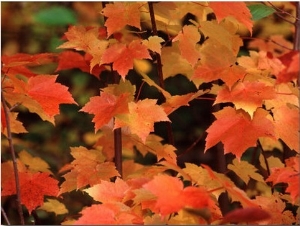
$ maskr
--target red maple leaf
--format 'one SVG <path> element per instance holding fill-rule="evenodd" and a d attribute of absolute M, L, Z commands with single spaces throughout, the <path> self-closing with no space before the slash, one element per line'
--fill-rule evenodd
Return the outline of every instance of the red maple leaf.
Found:
<path fill-rule="evenodd" d="M 252 16 L 249 10 L 244 2 L 210 2 L 208 7 L 212 8 L 215 14 L 218 21 L 219 22 L 224 18 L 228 16 L 233 16 L 236 20 L 245 25 L 252 35 L 252 33 L 253 21 L 251 20 Z"/>
<path fill-rule="evenodd" d="M 58 181 L 52 178 L 49 173 L 41 173 L 19 172 L 20 183 L 21 195 L 21 203 L 25 205 L 30 213 L 37 207 L 42 205 L 44 202 L 44 195 L 51 196 L 57 196 L 59 191 L 58 185 Z M 12 179 L 6 181 L 3 186 L 2 195 L 3 196 L 13 195 L 16 194 L 16 187 L 14 178 L 10 178 Z"/>
<path fill-rule="evenodd" d="M 91 97 L 90 101 L 80 110 L 95 115 L 94 119 L 93 117 L 93 121 L 95 124 L 95 131 L 99 130 L 100 128 L 109 122 L 112 118 L 118 114 L 123 114 L 128 113 L 128 100 L 129 94 L 127 93 L 120 94 L 120 96 L 116 96 L 112 94 L 106 92 L 102 92 L 101 91 L 100 96 L 97 96 Z"/>
<path fill-rule="evenodd" d="M 55 82 L 58 75 L 38 75 L 28 79 L 28 85 L 27 87 L 28 91 L 28 95 L 35 100 L 40 104 L 44 112 L 52 118 L 59 113 L 59 104 L 78 104 L 74 100 L 71 95 L 68 91 L 68 87 Z"/>
<path fill-rule="evenodd" d="M 150 55 L 146 46 L 142 44 L 139 40 L 133 40 L 128 46 L 124 44 L 120 43 L 115 44 L 110 46 L 109 48 L 105 50 L 102 56 L 100 64 L 106 64 L 113 63 L 113 69 L 117 71 L 122 77 L 124 80 L 129 70 L 133 68 L 133 65 L 134 59 L 151 59 Z"/>
<path fill-rule="evenodd" d="M 276 76 L 276 82 L 279 83 L 286 83 L 294 80 L 298 78 L 299 74 L 299 51 L 291 51 L 279 57 L 279 59 L 286 67 L 277 75 Z"/>
<path fill-rule="evenodd" d="M 274 126 L 272 122 L 267 118 L 268 112 L 260 108 L 258 108 L 254 114 L 253 119 L 250 118 L 249 114 L 242 110 L 236 110 L 230 107 L 226 107 L 220 111 L 219 111 L 214 114 L 217 119 L 207 130 L 208 135 L 206 141 L 205 151 L 216 144 L 221 141 L 224 145 L 224 153 L 234 153 L 239 160 L 248 147 L 256 146 L 256 142 L 259 137 L 266 137 L 275 138 Z"/>
<path fill-rule="evenodd" d="M 109 36 L 115 32 L 120 30 L 126 26 L 126 25 L 130 25 L 135 27 L 141 29 L 140 24 L 140 13 L 139 9 L 141 5 L 138 3 L 118 2 L 116 2 L 112 4 L 107 4 L 103 10 L 102 9 L 102 13 L 107 19 L 104 25 L 107 27 L 107 31 L 108 35 Z"/>

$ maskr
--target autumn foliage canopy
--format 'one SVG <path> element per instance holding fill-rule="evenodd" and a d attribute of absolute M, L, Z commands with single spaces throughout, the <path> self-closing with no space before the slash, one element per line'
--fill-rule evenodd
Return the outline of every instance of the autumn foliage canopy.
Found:
<path fill-rule="evenodd" d="M 1 116 L 2 152 L 12 153 L 11 160 L 2 161 L 1 170 L 2 198 L 15 197 L 23 208 L 11 207 L 19 216 L 22 224 L 22 214 L 33 215 L 36 221 L 39 212 L 54 213 L 60 220 L 60 224 L 220 224 L 236 223 L 257 224 L 294 224 L 299 221 L 299 94 L 297 81 L 299 74 L 299 50 L 294 39 L 272 34 L 267 38 L 253 38 L 255 25 L 258 21 L 282 12 L 272 4 L 233 2 L 116 2 L 102 4 L 98 17 L 103 21 L 95 25 L 76 24 L 68 26 L 55 53 L 48 53 L 3 55 L 1 75 Z M 14 148 L 23 135 L 30 132 L 17 115 L 25 111 L 38 115 L 41 120 L 57 126 L 57 120 L 61 113 L 60 106 L 73 105 L 77 107 L 76 114 L 88 115 L 94 127 L 93 143 L 69 147 L 65 152 L 72 159 L 55 173 L 44 158 L 30 154 L 29 147 L 16 152 Z M 223 160 L 224 169 L 203 163 L 186 162 L 179 164 L 179 151 L 171 129 L 177 122 L 173 115 L 177 110 L 189 108 L 191 102 L 199 104 L 206 99 L 210 99 L 213 120 L 194 143 L 204 140 L 203 154 L 217 151 L 222 154 L 213 157 L 215 162 Z M 60 74 L 75 69 L 82 71 L 82 76 L 91 76 L 100 81 L 107 75 L 110 81 L 84 102 L 74 97 L 68 86 L 59 82 Z M 173 92 L 165 86 L 166 79 L 177 79 L 178 75 L 184 76 L 193 87 L 189 93 Z M 84 195 L 92 201 L 75 212 L 69 212 L 68 201 L 73 193 Z M 296 36 L 300 18 L 294 18 L 298 3 L 284 3 L 296 25 L 290 27 L 291 33 Z M 33 68 L 55 64 L 54 73 L 40 74 Z M 140 94 L 146 84 L 158 93 L 158 99 Z M 137 155 L 144 157 L 150 155 L 155 157 L 154 164 L 143 164 L 137 161 Z M 157 125 L 165 127 L 167 132 L 165 138 L 156 133 Z M 187 14 L 194 16 L 183 22 Z M 9 215 L 12 210 L 3 209 Z"/>

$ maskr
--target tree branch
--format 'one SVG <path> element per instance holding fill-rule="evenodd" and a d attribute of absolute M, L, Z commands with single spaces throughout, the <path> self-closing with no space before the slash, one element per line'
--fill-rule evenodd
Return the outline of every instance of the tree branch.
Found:
<path fill-rule="evenodd" d="M 17 197 L 17 201 L 18 213 L 20 217 L 21 224 L 23 225 L 25 224 L 24 219 L 21 201 L 20 180 L 19 179 L 18 169 L 15 152 L 12 140 L 12 136 L 10 122 L 9 113 L 9 109 L 7 105 L 2 91 L 1 92 L 1 101 L 3 106 L 6 123 L 7 131 L 7 137 L 9 144 L 11 154 L 12 158 L 14 173 L 16 187 Z"/>
<path fill-rule="evenodd" d="M 164 79 L 163 75 L 161 58 L 160 54 L 156 53 L 157 64 L 157 68 L 159 79 L 159 84 L 161 88 L 165 89 Z M 153 5 L 153 2 L 148 2 L 149 9 L 151 21 L 153 34 L 157 36 L 157 30 L 155 17 Z M 166 122 L 167 132 L 168 136 L 168 140 L 170 144 L 174 145 L 174 138 L 171 125 L 171 122 Z"/>

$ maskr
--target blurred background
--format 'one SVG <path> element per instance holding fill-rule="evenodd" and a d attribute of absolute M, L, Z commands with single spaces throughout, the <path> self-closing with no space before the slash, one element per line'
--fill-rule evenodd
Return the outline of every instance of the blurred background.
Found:
<path fill-rule="evenodd" d="M 24 150 L 35 156 L 42 157 L 50 166 L 55 175 L 61 167 L 73 160 L 70 154 L 70 147 L 84 146 L 90 148 L 94 143 L 94 128 L 91 115 L 78 111 L 88 101 L 91 96 L 99 95 L 99 89 L 105 87 L 108 82 L 106 75 L 102 75 L 100 80 L 94 76 L 83 72 L 78 69 L 59 71 L 58 82 L 66 85 L 79 105 L 60 105 L 61 114 L 56 117 L 56 126 L 42 120 L 35 114 L 30 113 L 24 108 L 15 109 L 20 111 L 18 118 L 30 133 L 15 135 L 13 139 L 17 153 Z M 64 42 L 61 38 L 70 25 L 75 25 L 98 26 L 104 24 L 103 18 L 100 14 L 102 7 L 102 2 L 1 2 L 1 55 L 12 55 L 18 53 L 25 53 L 32 54 L 48 52 L 61 52 L 56 47 Z M 226 160 L 223 156 L 222 147 L 219 145 L 204 154 L 205 136 L 205 130 L 210 126 L 214 119 L 212 114 L 216 109 L 212 106 L 213 102 L 212 96 L 206 95 L 207 99 L 201 99 L 190 101 L 190 107 L 182 107 L 170 115 L 170 119 L 174 122 L 172 126 L 175 143 L 177 150 L 179 166 L 184 166 L 184 161 L 198 164 L 203 163 L 207 164 L 217 171 L 222 171 L 225 163 L 231 161 L 232 156 L 226 154 Z M 253 37 L 267 38 L 274 34 L 284 36 L 288 41 L 293 41 L 293 27 L 274 14 L 257 22 L 254 27 Z M 166 90 L 173 95 L 185 94 L 197 90 L 197 87 L 184 76 L 180 74 L 165 80 Z M 83 206 L 90 205 L 93 201 L 86 195 L 75 191 L 66 196 L 64 201 L 71 215 L 79 212 Z M 54 214 L 43 211 L 33 213 L 39 216 L 35 218 L 35 224 L 60 224 L 64 217 L 55 217 Z M 8 197 L 2 198 L 2 205 L 11 219 L 17 219 L 15 204 L 12 198 Z M 156 89 L 144 84 L 140 96 L 140 100 L 147 97 L 160 99 L 160 95 Z M 145 164 L 151 164 L 156 162 L 155 156 L 148 154 L 144 157 L 137 152 L 135 161 Z M 1 163 L 11 159 L 6 140 L 2 136 Z M 274 2 L 273 5 L 295 15 L 294 5 L 288 2 Z M 51 64 L 34 69 L 45 74 L 53 74 L 57 65 Z M 165 123 L 157 123 L 155 127 L 157 135 L 167 139 Z M 142 84 L 139 77 L 132 70 L 127 78 L 138 87 Z M 241 49 L 240 55 L 247 54 L 249 40 L 245 40 L 245 44 Z M 33 216 L 27 215 L 27 224 L 32 224 Z M 181 23 L 185 23 L 194 15 L 187 15 Z M 246 153 L 245 158 L 252 156 Z"/>

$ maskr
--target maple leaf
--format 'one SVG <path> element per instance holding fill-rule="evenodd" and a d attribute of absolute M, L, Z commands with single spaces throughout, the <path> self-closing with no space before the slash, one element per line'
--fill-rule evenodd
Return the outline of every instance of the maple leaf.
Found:
<path fill-rule="evenodd" d="M 69 92 L 67 87 L 55 82 L 58 75 L 38 75 L 28 79 L 28 95 L 35 100 L 40 104 L 44 112 L 52 118 L 59 113 L 59 104 L 78 104 L 74 100 Z"/>
<path fill-rule="evenodd" d="M 161 105 L 168 116 L 170 114 L 182 106 L 189 106 L 189 102 L 206 93 L 205 91 L 200 90 L 194 93 L 190 93 L 182 95 L 176 95 L 172 96 L 165 100 L 167 101 Z"/>
<path fill-rule="evenodd" d="M 53 173 L 49 170 L 50 168 L 49 164 L 42 159 L 38 157 L 34 157 L 24 150 L 18 153 L 19 159 L 21 162 L 27 166 L 28 166 L 28 170 L 35 173 L 36 172 L 46 172 L 50 174 L 52 174 Z"/>
<path fill-rule="evenodd" d="M 17 53 L 17 54 L 10 56 L 3 55 L 1 58 L 2 64 L 2 68 L 1 70 L 5 73 L 9 75 L 14 75 L 21 74 L 27 77 L 31 77 L 37 74 L 33 72 L 26 67 L 29 66 L 36 66 L 44 64 L 51 63 L 56 61 L 56 55 L 52 53 L 46 53 L 36 54 L 32 55 L 23 53 Z"/>
<path fill-rule="evenodd" d="M 271 175 L 267 178 L 266 182 L 272 181 L 274 185 L 278 183 L 287 183 L 288 185 L 286 192 L 290 192 L 292 199 L 295 204 L 298 199 L 299 199 L 300 173 L 299 166 L 299 159 L 296 157 L 289 157 L 291 158 L 285 160 L 286 166 L 284 167 L 276 167 L 272 169 L 272 171 Z"/>
<path fill-rule="evenodd" d="M 81 111 L 95 115 L 92 121 L 95 123 L 95 132 L 110 121 L 110 120 L 118 114 L 123 114 L 128 112 L 128 98 L 129 94 L 127 93 L 120 94 L 120 96 L 116 96 L 112 94 L 105 92 L 100 92 L 100 96 L 95 96 L 90 98 L 90 101 L 81 109 L 79 110 Z"/>
<path fill-rule="evenodd" d="M 295 107 L 291 107 L 291 108 L 286 105 L 284 105 L 273 109 L 272 110 L 274 117 L 274 122 L 276 137 L 282 139 L 286 144 L 290 148 L 294 150 L 299 153 L 299 109 Z"/>
<path fill-rule="evenodd" d="M 249 113 L 252 118 L 257 108 L 262 106 L 264 100 L 276 98 L 275 97 L 276 94 L 273 86 L 267 86 L 261 82 L 252 82 L 246 81 L 242 82 L 239 82 L 233 86 L 231 90 L 226 86 L 221 90 L 219 92 L 214 103 L 214 104 L 221 103 L 229 102 L 233 102 L 237 110 L 238 109 L 242 109 Z"/>
<path fill-rule="evenodd" d="M 153 211 L 157 213 L 161 213 L 162 216 L 165 216 L 171 213 L 176 212 L 186 206 L 197 208 L 201 208 L 208 207 L 211 205 L 209 196 L 205 189 L 202 188 L 190 187 L 183 188 L 183 183 L 177 178 L 162 174 L 161 175 L 155 176 L 153 180 L 143 185 L 143 189 L 144 188 L 152 192 L 157 198 Z M 172 187 L 172 189 L 168 188 Z"/>
<path fill-rule="evenodd" d="M 220 184 L 228 193 L 232 200 L 232 201 L 236 201 L 240 202 L 243 207 L 257 207 L 258 205 L 256 204 L 250 199 L 249 198 L 245 192 L 237 187 L 236 187 L 234 183 L 226 177 L 224 177 L 224 174 L 220 174 L 215 172 L 208 166 L 204 164 L 201 164 L 201 165 L 208 173 L 211 178 L 216 181 L 220 183 Z"/>
<path fill-rule="evenodd" d="M 103 10 L 102 9 L 102 13 L 107 19 L 104 25 L 107 27 L 107 32 L 108 37 L 115 32 L 120 30 L 126 26 L 126 25 L 130 25 L 135 27 L 139 29 L 141 29 L 140 24 L 140 13 L 139 9 L 141 5 L 140 3 L 117 2 L 116 2 L 112 4 L 107 4 Z"/>
<path fill-rule="evenodd" d="M 208 135 L 206 141 L 205 151 L 216 144 L 221 141 L 224 145 L 224 153 L 234 153 L 239 160 L 248 147 L 256 146 L 256 142 L 259 137 L 269 137 L 275 139 L 274 124 L 267 118 L 268 112 L 260 108 L 257 109 L 254 114 L 253 119 L 250 118 L 249 114 L 242 110 L 236 110 L 230 107 L 226 107 L 219 112 L 214 113 L 217 119 L 207 130 Z"/>
<path fill-rule="evenodd" d="M 29 112 L 35 113 L 40 116 L 40 117 L 42 120 L 51 122 L 52 124 L 56 123 L 54 121 L 54 117 L 50 117 L 43 109 L 41 105 L 35 100 L 26 94 L 26 91 L 22 92 L 24 93 L 20 93 L 10 92 L 11 93 L 6 92 L 5 94 L 5 98 L 8 103 L 12 106 L 21 104 L 29 110 Z M 24 82 L 25 89 L 27 87 Z"/>
<path fill-rule="evenodd" d="M 75 188 L 79 189 L 87 185 L 91 185 L 92 186 L 98 184 L 100 180 L 108 180 L 115 176 L 120 176 L 115 167 L 114 163 L 110 162 L 105 162 L 105 158 L 101 151 L 93 149 L 89 150 L 81 146 L 79 147 L 75 147 L 71 148 L 71 154 L 75 159 L 70 163 L 73 167 L 71 171 L 63 176 L 67 179 L 65 180 L 61 186 L 60 194 L 61 193 L 65 192 Z M 88 174 L 85 172 L 91 172 Z"/>
<path fill-rule="evenodd" d="M 276 76 L 276 82 L 279 83 L 286 83 L 294 80 L 298 78 L 299 72 L 299 51 L 291 51 L 279 57 L 279 59 L 283 64 L 286 67 L 277 75 Z"/>
<path fill-rule="evenodd" d="M 95 40 L 98 39 L 99 33 L 99 31 L 97 27 L 93 27 L 75 26 L 70 26 L 67 32 L 65 32 L 65 37 L 66 37 L 68 41 L 64 43 L 57 47 L 59 49 L 65 48 L 68 49 L 74 49 L 79 51 L 83 51 L 87 52 L 89 50 L 90 42 Z"/>
<path fill-rule="evenodd" d="M 68 213 L 68 211 L 63 203 L 59 202 L 58 200 L 52 199 L 47 199 L 47 200 L 42 206 L 37 209 L 42 210 L 49 212 L 54 212 L 56 216 L 57 215 L 66 214 Z"/>
<path fill-rule="evenodd" d="M 257 181 L 262 182 L 264 183 L 264 179 L 261 174 L 257 173 L 258 169 L 256 168 L 251 164 L 246 161 L 239 161 L 236 159 L 234 159 L 232 163 L 234 164 L 228 164 L 227 168 L 235 172 L 247 185 L 249 181 L 251 177 L 252 178 Z"/>
<path fill-rule="evenodd" d="M 111 202 L 122 202 L 123 199 L 129 189 L 129 187 L 127 183 L 118 177 L 115 182 L 111 182 L 100 180 L 102 181 L 98 184 L 97 184 L 90 188 L 83 190 L 86 192 L 96 201 L 98 201 L 102 203 Z"/>
<path fill-rule="evenodd" d="M 274 193 L 274 194 L 266 196 L 267 197 L 261 196 L 256 196 L 254 200 L 252 201 L 254 202 L 264 210 L 268 210 L 271 216 L 269 219 L 264 220 L 257 222 L 253 222 L 253 224 L 259 223 L 263 225 L 282 225 L 280 224 L 287 225 L 291 225 L 297 222 L 295 218 L 292 213 L 288 210 L 285 210 L 286 206 L 286 204 L 277 192 Z"/>
<path fill-rule="evenodd" d="M 197 27 L 190 25 L 186 26 L 184 26 L 182 32 L 181 32 L 171 41 L 176 42 L 174 41 L 179 41 L 179 48 L 181 52 L 182 57 L 185 58 L 193 67 L 197 63 L 200 57 L 200 54 L 197 47 L 197 42 L 199 42 L 200 38 L 201 37 Z"/>
<path fill-rule="evenodd" d="M 147 39 L 149 40 L 144 40 L 142 41 L 143 45 L 147 46 L 147 48 L 154 52 L 155 52 L 159 54 L 161 54 L 161 49 L 162 47 L 160 43 L 164 42 L 164 39 L 160 38 L 162 37 L 156 36 L 151 36 Z"/>
<path fill-rule="evenodd" d="M 208 7 L 212 8 L 215 14 L 218 21 L 219 22 L 223 19 L 229 16 L 233 16 L 236 20 L 245 25 L 252 35 L 252 33 L 253 21 L 251 20 L 252 16 L 249 10 L 244 2 L 225 2 L 227 3 L 221 2 L 210 2 Z"/>
<path fill-rule="evenodd" d="M 58 181 L 52 178 L 49 174 L 44 172 L 42 173 L 19 172 L 20 185 L 21 193 L 21 203 L 25 205 L 29 212 L 30 213 L 37 207 L 42 205 L 44 202 L 44 195 L 51 196 L 57 196 L 59 191 L 58 185 Z M 4 183 L 3 185 L 2 196 L 12 195 L 16 194 L 16 189 L 14 177 Z"/>
<path fill-rule="evenodd" d="M 9 111 L 8 112 L 9 116 L 10 128 L 11 133 L 25 133 L 29 132 L 24 128 L 23 123 L 17 120 L 18 113 L 13 112 Z M 4 111 L 3 106 L 1 106 L 1 131 L 6 137 L 7 135 L 7 130 L 6 117 Z"/>
<path fill-rule="evenodd" d="M 167 46 L 163 48 L 162 47 L 161 54 L 162 65 L 164 79 L 168 78 L 169 77 L 174 76 L 178 74 L 182 74 L 189 78 L 191 78 L 192 75 L 194 70 L 190 63 L 185 59 L 181 56 L 177 41 L 176 43 L 172 43 L 172 46 Z"/>
<path fill-rule="evenodd" d="M 142 44 L 139 40 L 133 40 L 128 46 L 126 45 L 121 43 L 117 43 L 110 46 L 109 47 L 109 48 L 105 50 L 101 58 L 101 60 L 100 64 L 106 64 L 113 63 L 113 70 L 115 70 L 121 75 L 124 80 L 129 70 L 133 68 L 134 60 L 135 59 L 151 59 L 150 55 L 146 46 Z"/>
<path fill-rule="evenodd" d="M 136 214 L 132 213 L 129 207 L 122 203 L 115 203 L 95 204 L 82 210 L 81 212 L 82 216 L 75 222 L 75 224 L 84 225 L 89 224 L 87 225 L 95 224 L 99 225 L 120 224 L 141 224 L 142 222 Z"/>
<path fill-rule="evenodd" d="M 67 51 L 69 50 L 65 51 L 64 51 L 59 55 L 58 59 L 58 65 L 55 72 L 62 70 L 77 68 L 83 71 L 83 72 L 90 73 L 99 79 L 100 73 L 106 68 L 103 66 L 91 65 L 91 60 L 97 59 L 88 53 L 87 52 L 84 56 L 77 52 L 73 51 Z"/>
<path fill-rule="evenodd" d="M 132 133 L 137 135 L 141 138 L 144 143 L 146 142 L 146 138 L 149 134 L 149 133 L 154 131 L 154 123 L 162 121 L 170 121 L 167 116 L 162 107 L 156 104 L 157 100 L 151 99 L 144 99 L 137 102 L 131 102 L 128 104 L 129 112 L 128 114 L 118 115 L 115 119 L 115 124 L 114 128 L 119 128 L 123 126 L 128 126 L 131 132 Z M 151 112 L 151 114 L 148 113 Z"/>

